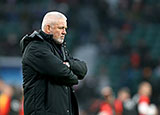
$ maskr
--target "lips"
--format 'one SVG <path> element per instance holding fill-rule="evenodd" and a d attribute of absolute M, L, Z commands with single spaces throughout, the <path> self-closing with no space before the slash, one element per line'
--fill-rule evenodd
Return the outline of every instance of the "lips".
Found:
<path fill-rule="evenodd" d="M 61 38 L 64 38 L 66 36 L 61 36 Z"/>

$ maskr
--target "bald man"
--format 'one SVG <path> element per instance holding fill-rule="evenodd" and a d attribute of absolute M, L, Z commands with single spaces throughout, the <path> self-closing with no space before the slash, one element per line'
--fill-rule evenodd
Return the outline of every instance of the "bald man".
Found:
<path fill-rule="evenodd" d="M 72 86 L 78 84 L 78 80 L 82 80 L 85 76 L 87 72 L 87 67 L 85 62 L 74 58 L 71 56 L 66 48 L 66 44 L 64 40 L 67 33 L 66 31 L 67 27 L 67 18 L 62 13 L 53 11 L 54 12 L 49 12 L 44 16 L 41 27 L 41 30 L 35 31 L 29 35 L 28 34 L 23 37 L 20 43 L 21 47 L 22 55 L 23 82 L 24 94 L 24 114 L 27 115 L 79 115 L 78 108 L 78 104 Z"/>

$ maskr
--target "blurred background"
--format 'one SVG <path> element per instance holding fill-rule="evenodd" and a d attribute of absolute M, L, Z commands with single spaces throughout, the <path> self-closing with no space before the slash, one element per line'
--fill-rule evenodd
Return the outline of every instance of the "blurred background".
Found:
<path fill-rule="evenodd" d="M 100 115 L 101 105 L 105 96 L 103 90 L 105 86 L 110 87 L 114 100 L 118 99 L 119 91 L 125 88 L 129 94 L 129 100 L 136 96 L 135 95 L 139 93 L 139 85 L 146 80 L 151 86 L 151 96 L 149 96 L 149 102 L 153 104 L 156 108 L 156 111 L 160 110 L 160 35 L 160 0 L 0 0 L 0 98 L 1 102 L 4 101 L 3 93 L 6 91 L 11 98 L 11 103 L 6 110 L 10 112 L 10 115 L 19 115 L 21 106 L 22 94 L 22 87 L 21 54 L 19 46 L 19 42 L 24 35 L 40 29 L 42 19 L 46 12 L 56 10 L 64 13 L 68 19 L 68 27 L 66 39 L 68 48 L 74 56 L 86 61 L 89 69 L 86 78 L 77 86 L 75 86 L 76 92 L 80 106 L 81 115 Z"/>

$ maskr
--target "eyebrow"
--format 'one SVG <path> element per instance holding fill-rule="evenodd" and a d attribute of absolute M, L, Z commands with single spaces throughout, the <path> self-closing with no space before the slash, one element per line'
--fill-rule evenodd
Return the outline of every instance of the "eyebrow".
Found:
<path fill-rule="evenodd" d="M 57 28 L 63 28 L 67 29 L 67 25 L 66 27 L 64 26 L 60 26 Z"/>

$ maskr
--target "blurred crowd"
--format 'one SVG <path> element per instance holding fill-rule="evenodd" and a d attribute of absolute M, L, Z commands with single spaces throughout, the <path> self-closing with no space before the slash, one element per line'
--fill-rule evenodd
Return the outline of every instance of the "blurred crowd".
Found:
<path fill-rule="evenodd" d="M 23 102 L 22 89 L 18 87 L 10 85 L 6 83 L 0 78 L 0 115 L 24 115 L 23 110 Z"/>
<path fill-rule="evenodd" d="M 140 25 L 145 29 L 149 28 L 153 30 L 155 23 L 159 28 L 160 15 L 159 17 L 160 9 L 159 11 L 160 4 L 159 0 L 33 0 L 35 1 L 29 0 L 0 0 L 0 28 L 1 34 L 0 51 L 0 55 L 14 56 L 20 55 L 19 46 L 19 41 L 24 34 L 33 32 L 33 30 L 40 28 L 41 21 L 44 14 L 48 11 L 53 10 L 57 10 L 62 12 L 66 14 L 68 18 L 68 37 L 69 45 L 71 49 L 78 46 L 84 44 L 101 42 L 99 43 L 103 51 L 105 46 L 110 47 L 104 44 L 113 44 L 113 48 L 116 44 L 115 51 L 121 44 L 121 42 L 124 42 L 123 37 L 127 37 L 127 35 L 131 35 L 134 30 L 140 29 Z M 114 38 L 113 42 L 106 39 L 110 36 Z M 115 53 L 117 52 L 120 54 L 125 52 L 114 51 Z M 102 37 L 108 37 L 105 39 Z M 136 39 L 141 39 L 139 38 L 133 38 Z M 108 49 L 106 52 L 111 50 Z"/>
<path fill-rule="evenodd" d="M 93 74 L 89 74 L 85 80 L 75 87 L 77 90 L 77 95 L 81 109 L 81 115 L 111 115 L 115 113 L 118 115 L 128 115 L 140 113 L 140 115 L 157 115 L 160 108 L 160 91 L 159 93 L 160 85 L 160 40 L 160 0 L 22 0 L 0 0 L 0 31 L 1 35 L 0 44 L 0 56 L 20 56 L 19 41 L 26 33 L 31 33 L 36 29 L 40 29 L 42 18 L 45 13 L 51 10 L 57 10 L 65 13 L 68 18 L 68 34 L 66 38 L 69 50 L 73 52 L 77 50 L 80 47 L 93 45 L 97 50 L 91 49 L 98 54 L 94 66 Z M 18 106 L 20 106 L 23 99 L 20 92 L 22 92 L 20 88 L 16 88 L 9 85 L 2 81 L 0 87 L 0 101 L 4 98 L 9 99 L 11 104 L 12 97 L 18 98 Z M 4 84 L 8 88 L 3 88 Z M 3 95 L 7 93 L 7 98 Z M 6 111 L 11 110 L 7 108 Z"/>
<path fill-rule="evenodd" d="M 138 86 L 137 92 L 136 93 L 132 95 L 131 92 L 131 90 L 127 87 L 121 87 L 117 92 L 114 92 L 112 87 L 108 86 L 103 87 L 101 90 L 96 92 L 88 83 L 86 83 L 81 87 L 77 89 L 77 92 L 78 100 L 81 106 L 80 107 L 80 115 L 159 115 L 159 109 L 157 105 L 152 101 L 152 97 L 153 89 L 150 83 L 146 81 L 142 81 Z M 96 84 L 97 85 L 93 88 L 97 88 L 98 85 Z"/>

